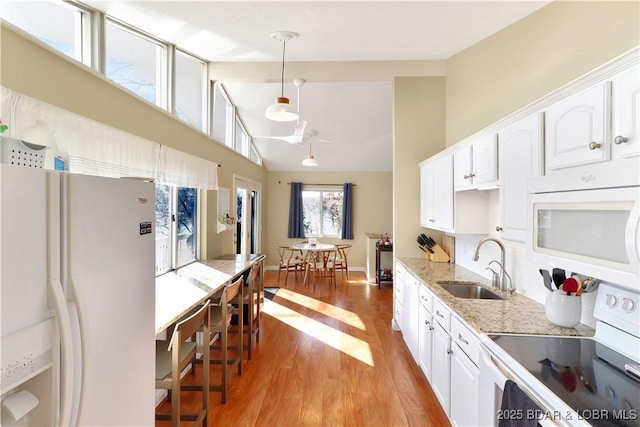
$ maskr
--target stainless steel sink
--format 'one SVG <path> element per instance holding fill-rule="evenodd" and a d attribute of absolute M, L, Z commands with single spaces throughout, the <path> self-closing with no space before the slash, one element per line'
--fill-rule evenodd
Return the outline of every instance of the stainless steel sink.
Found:
<path fill-rule="evenodd" d="M 497 293 L 477 283 L 469 282 L 438 282 L 439 285 L 448 292 L 455 297 L 469 299 L 486 299 L 503 300 L 505 298 Z"/>

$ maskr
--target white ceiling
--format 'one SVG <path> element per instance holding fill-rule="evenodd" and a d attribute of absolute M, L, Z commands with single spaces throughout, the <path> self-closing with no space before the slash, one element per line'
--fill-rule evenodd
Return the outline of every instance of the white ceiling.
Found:
<path fill-rule="evenodd" d="M 548 4 L 550 0 L 532 1 L 451 1 L 265 1 L 98 1 L 90 0 L 85 3 L 209 61 L 241 63 L 276 62 L 282 61 L 282 44 L 269 37 L 271 32 L 284 30 L 298 32 L 300 37 L 286 44 L 286 62 L 365 61 L 413 61 L 444 60 Z M 339 82 L 340 78 L 306 82 L 301 89 L 300 119 L 307 120 L 310 128 L 317 129 L 320 137 L 333 143 L 315 142 L 310 147 L 320 166 L 313 171 L 391 171 L 392 164 L 392 81 L 371 81 L 364 76 L 362 81 Z M 223 81 L 251 136 L 292 134 L 295 123 L 273 123 L 264 118 L 264 111 L 280 93 L 280 83 L 274 83 L 273 73 L 257 77 L 254 72 L 253 79 Z M 255 138 L 254 142 L 264 159 L 265 166 L 272 171 L 311 170 L 299 164 L 309 151 L 309 145 L 295 146 L 278 140 Z M 309 76 L 286 73 L 285 95 L 297 106 L 296 89 L 292 83 L 295 77 L 309 80 Z"/>

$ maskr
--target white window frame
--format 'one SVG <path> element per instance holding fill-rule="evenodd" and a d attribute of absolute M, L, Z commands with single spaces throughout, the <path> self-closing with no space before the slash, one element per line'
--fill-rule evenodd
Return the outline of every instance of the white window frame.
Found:
<path fill-rule="evenodd" d="M 170 265 L 159 269 L 157 265 L 157 248 L 156 251 L 156 276 L 158 276 L 177 269 L 194 261 L 200 259 L 200 253 L 202 237 L 201 225 L 202 190 L 196 190 L 197 197 L 196 204 L 196 213 L 194 221 L 196 225 L 196 245 L 195 258 L 182 263 L 178 263 L 178 230 L 177 226 L 178 208 L 178 191 L 181 187 L 170 185 L 166 185 L 169 187 L 169 221 L 170 227 L 169 231 L 170 251 Z M 167 184 L 156 184 L 159 185 L 165 185 Z"/>
<path fill-rule="evenodd" d="M 321 202 L 324 197 L 322 193 L 329 192 L 340 192 L 344 194 L 344 189 L 340 186 L 332 186 L 334 185 L 323 187 L 311 185 L 303 186 L 302 192 L 316 192 L 320 193 Z M 321 217 L 319 222 L 320 226 L 320 233 L 318 234 L 305 232 L 305 237 L 318 237 L 341 238 L 340 232 L 333 234 L 326 234 L 322 226 L 322 217 Z M 340 212 L 341 218 L 341 222 L 343 222 L 342 213 L 342 208 Z M 322 216 L 322 212 L 320 210 L 320 215 Z M 344 197 L 343 199 L 344 204 Z"/>
<path fill-rule="evenodd" d="M 103 59 L 105 70 L 104 74 L 106 78 L 106 28 L 108 24 L 113 25 L 123 30 L 148 41 L 156 45 L 156 49 L 160 49 L 161 55 L 157 55 L 157 62 L 155 67 L 157 83 L 156 87 L 156 101 L 155 105 L 167 111 L 171 111 L 169 107 L 171 100 L 170 93 L 173 89 L 173 85 L 170 82 L 172 67 L 169 63 L 172 58 L 172 52 L 169 44 L 164 41 L 127 24 L 117 19 L 107 15 L 104 21 L 104 44 L 105 46 Z M 150 101 L 107 77 L 111 81 L 146 102 L 151 103 Z"/>

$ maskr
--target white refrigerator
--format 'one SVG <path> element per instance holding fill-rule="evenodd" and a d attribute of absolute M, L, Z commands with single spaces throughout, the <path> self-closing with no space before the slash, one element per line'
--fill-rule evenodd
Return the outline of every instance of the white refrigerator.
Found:
<path fill-rule="evenodd" d="M 155 335 L 154 316 L 155 273 L 154 216 L 155 192 L 153 183 L 139 180 L 116 179 L 69 174 L 28 167 L 0 164 L 0 391 L 2 426 L 150 426 L 154 425 Z"/>

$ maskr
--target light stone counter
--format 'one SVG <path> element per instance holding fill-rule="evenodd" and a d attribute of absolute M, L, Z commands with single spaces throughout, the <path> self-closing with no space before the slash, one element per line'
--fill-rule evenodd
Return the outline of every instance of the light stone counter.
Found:
<path fill-rule="evenodd" d="M 396 260 L 406 267 L 410 273 L 420 280 L 443 302 L 454 312 L 478 332 L 487 334 L 496 333 L 509 333 L 543 335 L 592 336 L 595 331 L 582 323 L 575 328 L 564 328 L 556 326 L 548 321 L 545 314 L 544 305 L 522 295 L 504 293 L 506 300 L 481 300 L 457 298 L 447 292 L 436 282 L 452 281 L 477 282 L 491 289 L 490 281 L 469 270 L 455 264 L 432 262 L 422 258 L 396 258 Z"/>
<path fill-rule="evenodd" d="M 228 255 L 215 259 L 197 261 L 179 269 L 175 272 L 166 273 L 156 278 L 156 295 L 155 312 L 156 334 L 161 333 L 168 327 L 183 317 L 195 307 L 204 302 L 222 288 L 233 279 L 251 268 L 254 263 L 264 260 L 264 254 L 253 254 L 251 255 Z"/>

